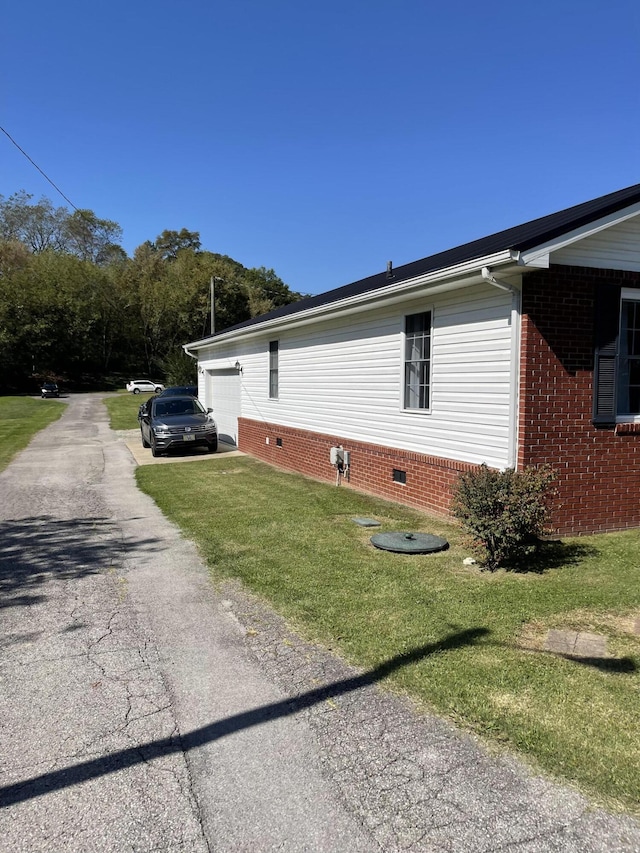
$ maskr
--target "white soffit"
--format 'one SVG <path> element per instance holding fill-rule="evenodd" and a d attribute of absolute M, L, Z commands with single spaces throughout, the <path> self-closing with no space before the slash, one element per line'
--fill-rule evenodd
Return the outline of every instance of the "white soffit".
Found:
<path fill-rule="evenodd" d="M 569 232 L 540 245 L 519 253 L 518 261 L 519 265 L 545 268 L 549 266 L 549 257 L 551 253 L 570 245 L 627 220 L 634 218 L 640 214 L 640 202 L 628 207 Z"/>

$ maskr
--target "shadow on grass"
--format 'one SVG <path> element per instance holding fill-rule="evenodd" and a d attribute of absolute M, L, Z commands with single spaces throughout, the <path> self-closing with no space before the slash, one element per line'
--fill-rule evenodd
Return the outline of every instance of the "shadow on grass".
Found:
<path fill-rule="evenodd" d="M 422 646 L 397 656 L 368 671 L 306 692 L 301 694 L 220 720 L 180 736 L 170 736 L 89 760 L 65 769 L 52 771 L 27 780 L 0 788 L 0 806 L 6 806 L 31 799 L 52 791 L 65 788 L 174 753 L 186 752 L 245 729 L 264 724 L 276 719 L 291 716 L 328 699 L 374 685 L 399 669 L 434 654 L 471 645 L 490 633 L 487 628 L 472 628 L 453 633 L 438 642 Z"/>
<path fill-rule="evenodd" d="M 604 672 L 623 674 L 632 674 L 638 672 L 638 667 L 633 658 L 627 656 L 620 658 L 578 657 L 580 656 L 561 654 L 557 656 L 578 664 L 595 668 Z"/>
<path fill-rule="evenodd" d="M 558 540 L 545 541 L 541 540 L 537 545 L 535 551 L 520 562 L 505 566 L 505 570 L 517 573 L 530 573 L 543 574 L 549 571 L 555 570 L 580 563 L 584 559 L 596 556 L 599 552 L 597 548 L 580 542 L 566 542 Z"/>

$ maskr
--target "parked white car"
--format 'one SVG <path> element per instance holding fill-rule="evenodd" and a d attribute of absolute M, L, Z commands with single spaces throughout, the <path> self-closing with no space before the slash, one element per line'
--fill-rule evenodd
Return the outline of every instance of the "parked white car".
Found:
<path fill-rule="evenodd" d="M 139 379 L 135 380 L 130 380 L 126 385 L 126 391 L 136 394 L 143 392 L 153 392 L 158 393 L 164 389 L 164 385 L 154 381 L 146 379 Z"/>

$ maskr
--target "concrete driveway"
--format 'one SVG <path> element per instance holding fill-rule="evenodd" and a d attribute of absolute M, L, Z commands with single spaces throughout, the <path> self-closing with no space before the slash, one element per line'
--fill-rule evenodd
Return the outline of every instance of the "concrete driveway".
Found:
<path fill-rule="evenodd" d="M 232 583 L 213 586 L 195 548 L 134 485 L 135 462 L 123 439 L 110 431 L 99 396 L 72 396 L 63 417 L 38 435 L 0 477 L 0 836 L 3 853 L 48 851 L 252 851 L 412 851 L 552 853 L 631 853 L 640 850 L 640 825 L 630 818 L 608 814 L 573 791 L 535 775 L 517 760 L 490 756 L 479 743 L 433 716 L 419 716 L 407 702 L 381 692 L 378 683 L 388 672 L 407 663 L 403 655 L 370 672 L 354 671 L 326 650 L 302 641 L 276 614 Z M 413 655 L 446 654 L 448 647 L 475 642 L 474 629 L 462 629 Z"/>
<path fill-rule="evenodd" d="M 153 458 L 150 448 L 144 448 L 141 442 L 139 429 L 117 431 L 118 436 L 122 438 L 137 465 L 162 464 L 171 464 L 177 462 L 196 462 L 200 460 L 208 460 L 226 457 L 245 455 L 234 446 L 219 441 L 218 448 L 216 454 L 211 454 L 204 448 L 190 448 L 183 452 L 173 451 L 169 454 Z"/>

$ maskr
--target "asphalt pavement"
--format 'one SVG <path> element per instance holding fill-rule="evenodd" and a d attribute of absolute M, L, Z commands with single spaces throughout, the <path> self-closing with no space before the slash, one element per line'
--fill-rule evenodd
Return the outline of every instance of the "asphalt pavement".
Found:
<path fill-rule="evenodd" d="M 370 672 L 352 670 L 328 650 L 304 642 L 275 613 L 233 583 L 213 586 L 195 548 L 134 485 L 135 460 L 122 437 L 110 431 L 100 395 L 75 395 L 64 401 L 43 401 L 43 405 L 66 405 L 64 416 L 37 436 L 0 477 L 0 849 L 5 853 L 120 851 L 345 851 L 411 851 L 553 853 L 631 853 L 640 851 L 640 825 L 633 819 L 599 809 L 575 791 L 534 774 L 517 759 L 489 754 L 482 744 L 435 717 L 418 714 L 408 702 L 383 692 L 377 682 L 407 659 L 400 657 Z M 474 631 L 460 631 L 414 654 L 445 653 L 449 646 L 475 642 Z"/>

